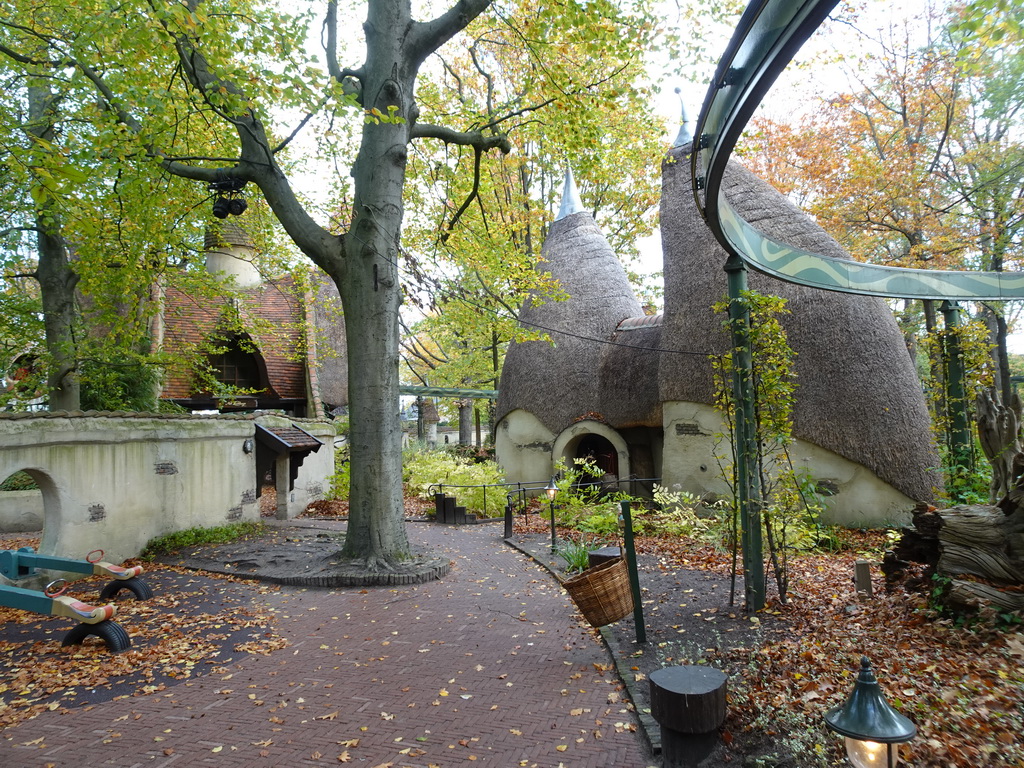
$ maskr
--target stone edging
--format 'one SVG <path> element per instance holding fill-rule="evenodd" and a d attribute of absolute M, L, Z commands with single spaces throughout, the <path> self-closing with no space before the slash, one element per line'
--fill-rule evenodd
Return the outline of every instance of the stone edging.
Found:
<path fill-rule="evenodd" d="M 451 562 L 443 559 L 435 559 L 405 572 L 388 572 L 353 574 L 336 574 L 316 576 L 311 575 L 290 577 L 255 576 L 262 581 L 290 586 L 302 586 L 318 588 L 397 586 L 419 584 L 440 579 L 450 572 Z"/>

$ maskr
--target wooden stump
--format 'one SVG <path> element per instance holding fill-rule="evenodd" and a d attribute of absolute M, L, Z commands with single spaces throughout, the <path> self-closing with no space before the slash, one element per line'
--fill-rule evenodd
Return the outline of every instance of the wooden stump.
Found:
<path fill-rule="evenodd" d="M 719 743 L 717 730 L 724 721 L 726 713 L 726 688 L 727 676 L 718 669 L 700 666 L 675 666 L 658 670 L 649 676 L 652 717 L 661 725 L 663 765 L 667 768 L 698 768 L 705 765 Z"/>
<path fill-rule="evenodd" d="M 588 567 L 593 567 L 607 561 L 613 560 L 622 556 L 621 548 L 616 546 L 610 546 L 588 552 Z"/>

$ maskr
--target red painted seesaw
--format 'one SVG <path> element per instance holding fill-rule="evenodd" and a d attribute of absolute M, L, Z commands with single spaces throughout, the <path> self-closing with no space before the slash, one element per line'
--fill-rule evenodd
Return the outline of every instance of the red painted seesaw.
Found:
<path fill-rule="evenodd" d="M 111 652 L 118 653 L 128 649 L 131 643 L 127 632 L 112 619 L 116 612 L 116 606 L 109 604 L 94 606 L 64 595 L 67 588 L 66 580 L 58 579 L 49 583 L 43 591 L 32 590 L 14 586 L 0 585 L 0 605 L 47 615 L 62 616 L 80 621 L 66 634 L 62 646 L 79 644 L 90 635 L 96 635 L 104 641 Z M 31 546 L 15 550 L 0 550 L 0 574 L 13 581 L 35 575 L 40 567 L 75 573 L 106 575 L 113 578 L 100 592 L 100 600 L 108 600 L 124 588 L 130 590 L 137 599 L 147 599 L 153 596 L 151 587 L 139 577 L 143 570 L 141 566 L 127 568 L 102 561 L 103 550 L 93 550 L 84 560 L 38 554 Z"/>

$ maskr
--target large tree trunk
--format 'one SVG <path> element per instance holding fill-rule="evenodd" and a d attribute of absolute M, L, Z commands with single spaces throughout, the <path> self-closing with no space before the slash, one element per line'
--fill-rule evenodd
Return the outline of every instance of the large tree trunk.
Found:
<path fill-rule="evenodd" d="M 340 236 L 318 225 L 300 203 L 281 168 L 275 163 L 271 141 L 256 115 L 244 110 L 232 118 L 241 147 L 238 165 L 230 170 L 193 167 L 177 160 L 161 159 L 168 172 L 208 183 L 221 182 L 226 174 L 243 181 L 253 181 L 259 186 L 275 215 L 298 247 L 334 280 L 342 299 L 347 335 L 351 473 L 349 524 L 342 557 L 363 561 L 368 569 L 385 569 L 408 559 L 410 549 L 404 523 L 401 462 L 402 450 L 398 392 L 400 287 L 398 276 L 399 240 L 402 223 L 407 147 L 414 134 L 487 150 L 496 147 L 508 152 L 508 139 L 474 132 L 461 133 L 437 126 L 417 126 L 414 86 L 418 68 L 426 58 L 484 10 L 491 0 L 458 0 L 452 8 L 429 22 L 413 22 L 409 0 L 369 0 L 365 31 L 366 59 L 355 71 L 341 68 L 337 60 L 338 4 L 327 2 L 325 28 L 328 71 L 345 92 L 356 95 L 364 115 L 360 149 L 351 171 L 354 187 L 348 232 Z M 242 94 L 241 84 L 219 79 L 191 36 L 176 37 L 182 69 L 195 87 L 205 93 Z M 138 129 L 129 114 L 119 118 Z"/>
<path fill-rule="evenodd" d="M 459 445 L 466 446 L 473 444 L 473 428 L 474 400 L 467 398 L 458 401 L 459 424 Z"/>
<path fill-rule="evenodd" d="M 40 288 L 48 362 L 47 383 L 50 410 L 78 410 L 80 406 L 80 385 L 77 373 L 78 355 L 76 334 L 80 331 L 79 309 L 75 289 L 79 278 L 72 268 L 67 248 L 61 233 L 61 219 L 56 205 L 47 192 L 42 192 L 37 199 L 36 221 L 38 252 L 37 278 Z M 45 86 L 36 84 L 28 87 L 29 122 L 25 129 L 29 135 L 48 144 L 55 140 L 54 97 Z M 40 166 L 45 168 L 46 163 L 41 161 Z"/>
<path fill-rule="evenodd" d="M 80 381 L 77 373 L 78 355 L 76 334 L 79 330 L 79 312 L 75 290 L 78 278 L 72 268 L 61 236 L 53 232 L 54 220 L 51 216 L 40 217 L 38 265 L 36 273 L 40 288 L 48 362 L 47 382 L 50 410 L 78 410 L 80 406 Z"/>
<path fill-rule="evenodd" d="M 403 193 L 410 125 L 415 121 L 413 94 L 415 74 L 402 47 L 406 36 L 396 33 L 411 24 L 407 3 L 370 3 L 366 25 L 367 55 L 362 81 L 364 108 L 400 118 L 401 122 L 365 122 L 360 149 L 352 172 L 354 180 L 353 217 L 345 242 L 344 280 L 336 280 L 344 307 L 348 345 L 351 470 L 350 512 L 343 556 L 365 560 L 369 568 L 385 568 L 409 557 L 409 544 L 405 528 L 402 483 L 402 447 L 399 414 L 399 310 L 401 295 L 398 272 L 399 240 L 403 215 Z"/>

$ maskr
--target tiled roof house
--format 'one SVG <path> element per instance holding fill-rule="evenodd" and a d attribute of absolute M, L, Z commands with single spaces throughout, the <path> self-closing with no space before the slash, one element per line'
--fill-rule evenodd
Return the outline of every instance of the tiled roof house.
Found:
<path fill-rule="evenodd" d="M 191 410 L 243 411 L 258 410 L 280 410 L 295 417 L 319 417 L 347 404 L 344 327 L 337 290 L 327 277 L 315 274 L 308 288 L 298 285 L 292 276 L 264 281 L 252 263 L 253 244 L 247 234 L 234 223 L 219 222 L 208 230 L 206 238 L 207 270 L 234 278 L 235 289 L 231 297 L 194 297 L 174 288 L 164 291 L 162 319 L 162 348 L 171 353 L 196 352 L 206 355 L 214 380 L 182 365 L 168 369 L 160 397 Z"/>

